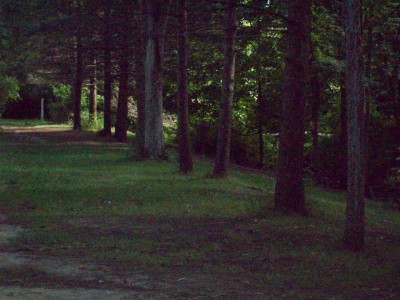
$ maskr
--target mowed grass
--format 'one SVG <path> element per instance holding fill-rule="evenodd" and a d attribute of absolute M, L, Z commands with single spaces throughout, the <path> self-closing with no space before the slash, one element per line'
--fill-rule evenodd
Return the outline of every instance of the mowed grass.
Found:
<path fill-rule="evenodd" d="M 273 211 L 274 178 L 235 171 L 226 179 L 213 179 L 208 176 L 213 167 L 208 163 L 196 161 L 194 174 L 188 175 L 179 174 L 176 162 L 142 162 L 130 160 L 131 145 L 104 143 L 61 143 L 15 142 L 12 135 L 0 132 L 0 206 L 14 221 L 25 225 L 29 230 L 14 241 L 17 247 L 30 250 L 39 255 L 74 256 L 84 261 L 111 265 L 118 270 L 144 270 L 148 272 L 197 272 L 218 274 L 246 282 L 249 289 L 264 292 L 272 297 L 369 298 L 398 298 L 400 286 L 400 216 L 390 206 L 368 201 L 367 212 L 366 250 L 361 253 L 350 253 L 339 247 L 343 228 L 345 208 L 345 197 L 343 193 L 325 190 L 307 183 L 307 197 L 311 213 L 309 217 L 283 216 Z M 190 296 L 196 296 L 195 290 Z"/>

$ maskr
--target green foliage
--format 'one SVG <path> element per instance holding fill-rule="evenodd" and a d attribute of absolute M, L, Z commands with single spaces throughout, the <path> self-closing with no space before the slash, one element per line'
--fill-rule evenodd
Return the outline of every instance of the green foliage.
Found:
<path fill-rule="evenodd" d="M 19 83 L 17 79 L 6 74 L 6 64 L 0 61 L 0 105 L 4 105 L 7 101 L 17 99 L 19 96 Z"/>
<path fill-rule="evenodd" d="M 70 119 L 71 112 L 73 107 L 71 95 L 71 87 L 68 85 L 60 84 L 51 88 L 55 98 L 54 101 L 49 104 L 49 112 L 51 120 L 55 123 L 67 123 Z"/>

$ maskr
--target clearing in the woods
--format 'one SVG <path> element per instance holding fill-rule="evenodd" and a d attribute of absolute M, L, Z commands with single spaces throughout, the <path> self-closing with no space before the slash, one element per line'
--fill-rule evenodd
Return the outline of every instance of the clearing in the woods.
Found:
<path fill-rule="evenodd" d="M 190 175 L 179 175 L 176 162 L 143 162 L 132 160 L 132 146 L 102 139 L 89 132 L 72 132 L 69 127 L 43 125 L 39 126 L 27 126 L 22 123 L 1 120 L 0 145 L 0 299 L 161 299 L 166 298 L 207 299 L 211 298 L 240 299 L 295 298 L 400 299 L 400 215 L 390 205 L 367 201 L 366 250 L 361 253 L 350 253 L 340 248 L 346 199 L 343 193 L 321 189 L 309 183 L 307 199 L 313 211 L 309 217 L 283 216 L 272 211 L 274 178 L 235 170 L 228 179 L 212 179 L 208 175 L 212 169 L 209 163 L 198 160 L 195 164 L 195 172 Z"/>

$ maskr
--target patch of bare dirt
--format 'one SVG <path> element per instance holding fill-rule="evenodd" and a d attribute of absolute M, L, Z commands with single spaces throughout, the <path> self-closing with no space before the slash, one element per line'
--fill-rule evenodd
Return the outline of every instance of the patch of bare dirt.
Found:
<path fill-rule="evenodd" d="M 80 131 L 75 131 L 69 126 L 63 126 L 59 125 L 55 126 L 45 126 L 23 127 L 4 125 L 2 127 L 3 133 L 9 136 L 14 142 L 21 143 L 42 143 L 47 142 L 68 144 L 73 143 L 92 143 L 105 142 L 116 143 L 116 140 L 112 137 L 101 137 L 96 134 L 96 132 Z"/>

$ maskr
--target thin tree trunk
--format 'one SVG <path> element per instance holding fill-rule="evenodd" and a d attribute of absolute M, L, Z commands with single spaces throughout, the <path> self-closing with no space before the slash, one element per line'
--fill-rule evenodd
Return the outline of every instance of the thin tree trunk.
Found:
<path fill-rule="evenodd" d="M 258 104 L 257 114 L 258 130 L 259 154 L 259 161 L 258 165 L 261 169 L 265 166 L 264 159 L 265 156 L 264 151 L 265 153 L 263 127 L 264 122 L 263 117 L 264 119 L 265 100 L 263 95 L 261 79 L 259 77 L 258 82 L 258 94 L 257 98 Z"/>
<path fill-rule="evenodd" d="M 169 0 L 163 0 L 161 4 L 154 0 L 146 0 L 147 28 L 148 40 L 146 50 L 145 75 L 145 124 L 144 155 L 151 159 L 158 159 L 162 157 L 164 152 L 163 129 L 163 118 L 162 109 L 163 105 L 162 90 L 162 86 L 163 74 L 162 67 L 164 52 L 165 33 L 167 17 L 167 13 L 169 6 Z"/>
<path fill-rule="evenodd" d="M 310 65 L 311 75 L 310 77 L 311 95 L 310 103 L 311 107 L 311 122 L 312 126 L 311 131 L 312 142 L 311 155 L 311 165 L 315 167 L 318 160 L 319 160 L 318 156 L 319 150 L 319 112 L 321 101 L 321 86 L 319 78 L 319 70 L 315 56 L 312 40 L 310 35 Z"/>
<path fill-rule="evenodd" d="M 393 71 L 392 85 L 391 89 L 393 90 L 393 98 L 394 104 L 393 102 L 395 112 L 394 114 L 396 125 L 396 126 L 400 128 L 400 72 L 398 63 L 396 60 Z"/>
<path fill-rule="evenodd" d="M 97 63 L 96 59 L 93 59 L 93 63 L 91 72 L 90 76 L 89 97 L 89 124 L 92 126 L 97 127 Z"/>
<path fill-rule="evenodd" d="M 74 107 L 73 130 L 82 130 L 81 119 L 81 98 L 82 94 L 83 74 L 83 61 L 82 44 L 82 40 L 80 36 L 76 36 L 76 69 L 74 89 Z"/>
<path fill-rule="evenodd" d="M 132 4 L 129 0 L 125 0 L 122 13 L 123 23 L 121 30 L 121 34 L 120 38 L 121 42 L 121 48 L 119 60 L 119 88 L 117 110 L 116 122 L 115 129 L 115 136 L 119 142 L 123 142 L 127 140 L 128 118 L 128 107 L 129 87 L 130 67 L 130 62 L 132 51 L 129 38 L 129 33 L 132 28 L 130 8 Z"/>
<path fill-rule="evenodd" d="M 137 114 L 136 137 L 136 149 L 139 156 L 144 157 L 144 147 L 145 125 L 145 114 L 146 116 L 145 107 L 145 72 L 144 63 L 146 58 L 146 54 L 143 23 L 144 25 L 145 20 L 142 16 L 138 16 L 136 26 L 138 30 L 137 38 L 134 46 L 135 48 L 135 93 L 137 104 Z M 137 11 L 139 14 L 144 12 L 144 6 L 143 1 L 138 1 Z"/>
<path fill-rule="evenodd" d="M 340 138 L 341 144 L 345 146 L 346 152 L 347 150 L 347 139 L 347 102 L 346 95 L 347 93 L 346 88 L 346 84 L 345 73 L 341 73 L 340 78 L 340 98 L 341 96 L 340 104 Z"/>
<path fill-rule="evenodd" d="M 314 67 L 314 71 L 311 77 L 311 87 L 312 91 L 311 108 L 311 121 L 312 125 L 311 134 L 312 138 L 311 161 L 312 165 L 314 166 L 318 160 L 319 146 L 319 111 L 321 100 L 321 87 L 318 75 L 317 67 Z M 315 64 L 315 61 L 312 63 Z"/>
<path fill-rule="evenodd" d="M 236 0 L 229 0 L 226 5 L 225 12 L 225 62 L 223 72 L 222 91 L 221 96 L 218 128 L 217 149 L 214 168 L 214 177 L 223 177 L 227 176 L 228 169 L 229 165 L 232 117 L 232 112 L 234 88 L 235 60 L 236 60 L 235 43 L 237 30 L 236 17 L 236 7 L 237 5 Z"/>
<path fill-rule="evenodd" d="M 305 193 L 303 179 L 304 151 L 305 129 L 305 119 L 306 95 L 309 69 L 310 37 L 311 0 L 294 0 L 288 2 L 289 8 L 289 18 L 287 38 L 284 96 L 282 106 L 282 122 L 280 136 L 280 140 L 275 197 L 275 208 L 285 213 L 293 213 L 306 214 Z"/>
<path fill-rule="evenodd" d="M 188 83 L 187 60 L 187 12 L 185 0 L 178 0 L 178 5 L 179 9 L 178 16 L 178 28 L 177 45 L 178 59 L 177 66 L 178 72 L 177 76 L 178 94 L 177 108 L 178 112 L 178 129 L 179 151 L 179 157 L 180 171 L 184 173 L 192 172 L 193 168 L 193 164 L 190 146 L 189 131 L 189 124 L 188 107 L 189 103 L 188 94 Z"/>
<path fill-rule="evenodd" d="M 74 106 L 73 129 L 75 130 L 82 130 L 81 119 L 81 98 L 82 94 L 83 74 L 83 51 L 82 38 L 79 26 L 76 29 L 75 37 L 76 41 L 75 50 L 76 68 L 74 88 Z M 76 1 L 75 6 L 75 17 L 77 17 L 80 12 L 81 6 L 80 1 Z"/>
<path fill-rule="evenodd" d="M 365 215 L 365 177 L 366 173 L 365 152 L 365 116 L 366 110 L 363 92 L 362 81 L 362 27 L 361 23 L 362 5 L 360 0 L 345 0 L 346 15 L 346 63 L 347 61 L 346 72 L 347 106 L 348 164 L 347 189 L 347 201 L 346 218 L 344 236 L 344 242 L 345 246 L 352 250 L 360 250 L 364 247 Z"/>
<path fill-rule="evenodd" d="M 120 61 L 119 84 L 118 102 L 117 107 L 117 111 L 115 131 L 115 136 L 118 141 L 122 142 L 126 141 L 127 137 L 128 121 L 128 108 L 129 86 L 130 64 L 130 52 L 128 48 L 129 47 L 124 41 L 124 49 L 121 54 Z"/>
<path fill-rule="evenodd" d="M 104 61 L 104 121 L 102 134 L 105 136 L 111 136 L 112 122 L 111 110 L 112 88 L 112 78 L 111 71 L 112 67 L 111 54 L 111 31 L 110 33 L 111 4 L 109 0 L 105 0 L 105 11 L 104 20 L 103 39 L 103 43 L 104 51 L 103 49 Z"/>

